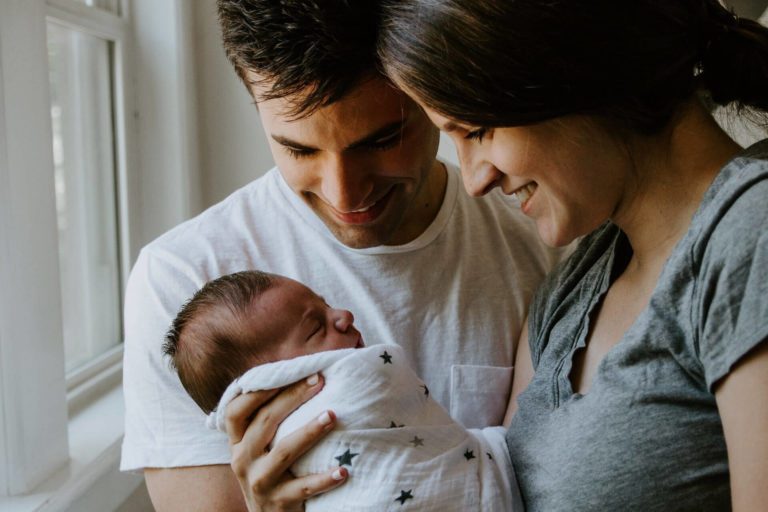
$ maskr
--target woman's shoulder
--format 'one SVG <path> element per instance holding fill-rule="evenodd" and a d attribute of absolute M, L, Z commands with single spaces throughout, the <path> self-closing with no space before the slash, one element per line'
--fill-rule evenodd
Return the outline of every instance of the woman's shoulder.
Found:
<path fill-rule="evenodd" d="M 707 383 L 710 387 L 727 373 L 739 359 L 764 340 L 768 332 L 768 307 L 765 272 L 768 267 L 768 145 L 765 141 L 748 149 L 729 163 L 718 176 L 694 221 L 698 229 L 691 252 L 695 285 L 693 289 L 693 322 L 695 351 L 703 366 Z"/>
<path fill-rule="evenodd" d="M 764 238 L 768 223 L 768 138 L 748 148 L 731 160 L 721 171 L 706 194 L 699 211 L 692 221 L 692 227 L 698 232 L 693 249 L 694 258 L 700 262 L 708 258 L 726 258 L 741 250 L 749 250 L 760 238 Z"/>

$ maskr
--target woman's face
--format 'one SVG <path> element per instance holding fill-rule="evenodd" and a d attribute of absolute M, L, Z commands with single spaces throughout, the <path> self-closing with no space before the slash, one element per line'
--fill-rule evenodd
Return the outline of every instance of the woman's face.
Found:
<path fill-rule="evenodd" d="M 632 172 L 631 161 L 624 146 L 595 123 L 584 117 L 566 117 L 529 126 L 484 129 L 452 120 L 422 105 L 433 123 L 451 137 L 457 148 L 466 190 L 471 196 L 483 196 L 498 186 L 506 195 L 516 195 L 524 213 L 536 221 L 538 231 L 544 242 L 552 246 L 562 246 L 591 231 L 613 216 L 620 207 L 626 191 L 625 185 Z"/>

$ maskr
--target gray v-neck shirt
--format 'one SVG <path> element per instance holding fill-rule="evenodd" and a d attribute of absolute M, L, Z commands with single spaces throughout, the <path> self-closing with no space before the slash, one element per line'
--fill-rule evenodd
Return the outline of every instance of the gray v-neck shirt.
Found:
<path fill-rule="evenodd" d="M 613 264 L 631 253 L 626 237 L 612 222 L 583 239 L 572 256 L 550 275 L 537 292 L 530 309 L 529 338 L 535 374 L 529 386 L 518 398 L 518 409 L 507 435 L 508 446 L 528 512 L 654 510 L 722 511 L 730 509 L 729 472 L 724 434 L 712 387 L 745 355 L 768 337 L 768 139 L 744 151 L 722 169 L 706 193 L 686 235 L 678 243 L 666 263 L 648 306 L 599 365 L 586 395 L 573 393 L 569 377 L 574 352 L 585 345 L 591 313 L 611 284 Z M 767 400 L 765 393 L 753 400 Z"/>

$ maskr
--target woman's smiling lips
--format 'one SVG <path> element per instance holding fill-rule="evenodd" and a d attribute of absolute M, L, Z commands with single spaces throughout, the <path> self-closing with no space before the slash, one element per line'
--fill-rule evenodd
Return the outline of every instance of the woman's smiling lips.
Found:
<path fill-rule="evenodd" d="M 536 191 L 538 187 L 536 183 L 532 181 L 512 191 L 511 195 L 513 195 L 517 198 L 520 203 L 521 210 L 526 214 L 530 210 L 529 205 L 529 201 Z"/>

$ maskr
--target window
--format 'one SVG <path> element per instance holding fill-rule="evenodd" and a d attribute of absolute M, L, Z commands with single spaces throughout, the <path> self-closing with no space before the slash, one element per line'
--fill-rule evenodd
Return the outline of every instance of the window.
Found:
<path fill-rule="evenodd" d="M 0 2 L 0 283 L 0 509 L 15 510 L 35 501 L 1 497 L 27 493 L 42 483 L 95 476 L 83 464 L 86 454 L 95 457 L 112 447 L 122 432 L 119 389 L 121 351 L 121 299 L 128 266 L 128 174 L 131 163 L 129 117 L 128 53 L 131 34 L 127 16 L 131 0 L 26 0 L 22 2 Z M 87 400 L 94 403 L 99 396 L 110 400 L 113 419 L 101 417 L 98 431 L 90 424 L 73 435 L 73 424 L 84 425 L 80 408 Z M 97 452 L 88 454 L 90 439 L 102 443 Z M 39 493 L 41 502 L 56 502 L 52 494 Z M 63 477 L 49 478 L 63 468 Z"/>
<path fill-rule="evenodd" d="M 69 375 L 121 343 L 119 240 L 113 121 L 112 42 L 49 20 L 47 24 L 55 192 L 57 217 L 58 247 L 66 371 Z"/>
<path fill-rule="evenodd" d="M 117 473 L 123 425 L 121 318 L 121 300 L 127 273 L 141 246 L 189 216 L 195 205 L 197 157 L 192 56 L 195 38 L 193 3 L 186 0 L 0 0 L 0 510 L 11 512 L 111 509 L 132 493 L 142 478 Z"/>

